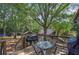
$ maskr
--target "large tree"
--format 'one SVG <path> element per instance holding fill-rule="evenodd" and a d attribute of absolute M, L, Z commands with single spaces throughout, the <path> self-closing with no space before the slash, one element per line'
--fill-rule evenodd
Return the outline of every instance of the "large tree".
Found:
<path fill-rule="evenodd" d="M 29 24 L 34 23 L 30 21 L 36 21 L 39 25 L 43 27 L 44 31 L 44 39 L 46 39 L 46 34 L 47 30 L 53 22 L 53 20 L 58 20 L 62 18 L 64 18 L 63 13 L 65 15 L 67 15 L 63 12 L 66 11 L 69 5 L 70 4 L 56 3 L 50 3 L 52 4 L 48 3 L 49 4 L 43 3 L 45 4 L 2 4 L 4 5 L 0 8 L 6 11 L 4 11 L 5 12 L 1 11 L 2 15 L 1 13 L 2 18 L 0 19 L 5 19 L 7 17 L 7 14 L 8 12 L 8 15 L 11 15 L 9 16 L 8 17 L 7 20 L 8 18 L 7 22 L 5 20 L 4 23 L 6 22 L 7 24 L 7 29 L 8 28 L 15 32 L 22 31 L 20 30 L 25 30 L 27 27 L 27 29 L 32 28 L 32 25 Z M 6 26 L 4 26 L 4 32 L 6 27 Z M 5 10 L 9 10 L 7 11 Z M 5 16 L 6 14 L 6 17 Z"/>
<path fill-rule="evenodd" d="M 61 14 L 63 14 L 63 10 L 64 11 L 68 8 L 69 4 L 61 4 L 63 3 L 59 4 L 57 3 L 51 4 L 47 3 L 49 4 L 29 4 L 30 8 L 29 11 L 30 9 L 30 15 L 33 19 L 34 20 L 40 25 L 43 27 L 44 31 L 44 38 L 46 41 L 46 35 L 47 29 L 52 23 L 54 19 L 58 19 L 57 20 L 62 18 Z"/>
<path fill-rule="evenodd" d="M 63 16 L 62 16 L 64 11 L 68 8 L 69 4 L 57 3 L 53 3 L 49 4 L 51 3 L 45 4 L 47 3 L 41 4 L 37 4 L 39 3 L 35 4 L 18 4 L 17 7 L 18 8 L 21 10 L 22 10 L 22 12 L 26 14 L 27 15 L 28 15 L 34 20 L 41 26 L 43 27 L 44 31 L 44 38 L 46 41 L 46 36 L 47 28 L 49 28 L 49 27 L 52 23 L 54 19 L 58 19 L 56 20 L 63 18 Z M 27 12 L 27 10 L 28 10 L 28 11 Z"/>

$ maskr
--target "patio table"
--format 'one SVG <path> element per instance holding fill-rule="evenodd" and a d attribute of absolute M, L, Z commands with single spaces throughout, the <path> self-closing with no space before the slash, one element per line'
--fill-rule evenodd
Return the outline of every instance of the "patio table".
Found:
<path fill-rule="evenodd" d="M 44 55 L 46 55 L 46 50 L 54 47 L 54 45 L 53 45 L 48 41 L 41 41 L 37 43 L 36 46 L 41 49 Z"/>

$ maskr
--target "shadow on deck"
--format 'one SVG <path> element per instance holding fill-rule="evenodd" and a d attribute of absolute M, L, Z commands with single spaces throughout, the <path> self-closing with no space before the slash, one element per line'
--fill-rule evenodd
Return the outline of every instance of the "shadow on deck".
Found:
<path fill-rule="evenodd" d="M 30 46 L 22 50 L 14 52 L 11 54 L 9 55 L 36 55 L 36 54 L 32 46 Z M 67 51 L 66 47 L 65 49 L 58 48 L 56 52 L 56 55 L 67 55 L 66 51 L 67 53 Z M 53 53 L 50 55 L 55 55 Z"/>

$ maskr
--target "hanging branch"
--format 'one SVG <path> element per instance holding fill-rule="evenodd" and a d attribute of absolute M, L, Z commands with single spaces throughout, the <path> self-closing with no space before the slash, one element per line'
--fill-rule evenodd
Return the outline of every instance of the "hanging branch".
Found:
<path fill-rule="evenodd" d="M 50 21 L 47 27 L 49 27 L 52 22 L 52 19 L 56 17 L 57 15 L 58 14 L 62 12 L 64 10 L 70 5 L 68 4 L 63 4 L 65 5 L 61 4 L 60 5 L 55 12 L 53 16 L 52 16 Z"/>

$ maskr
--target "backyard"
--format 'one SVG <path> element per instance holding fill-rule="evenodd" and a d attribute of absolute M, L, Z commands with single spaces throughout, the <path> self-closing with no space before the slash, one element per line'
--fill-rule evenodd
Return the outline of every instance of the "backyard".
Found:
<path fill-rule="evenodd" d="M 35 4 L 31 3 L 22 3 L 24 4 L 20 3 L 9 4 L 5 3 L 7 4 L 2 3 L 1 5 L 0 3 L 0 55 L 79 55 L 79 34 L 78 36 L 79 32 L 79 4 L 75 4 L 74 2 L 74 4 L 64 3 L 33 3 Z"/>

